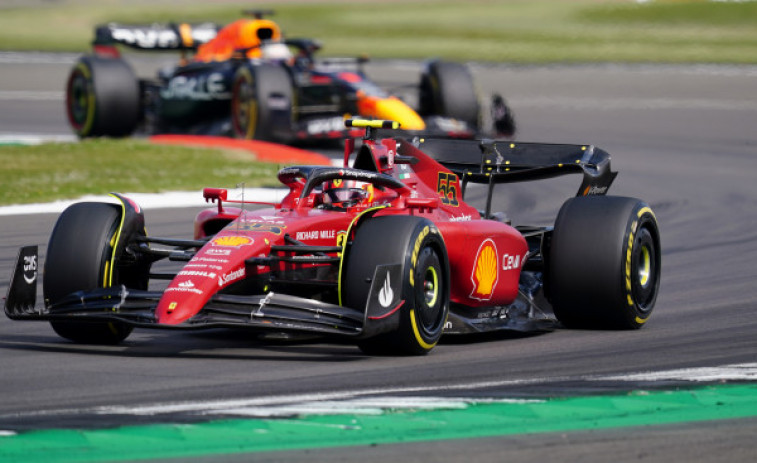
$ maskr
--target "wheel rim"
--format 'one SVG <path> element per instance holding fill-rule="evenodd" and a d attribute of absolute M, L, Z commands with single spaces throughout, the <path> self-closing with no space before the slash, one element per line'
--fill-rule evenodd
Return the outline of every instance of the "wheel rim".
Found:
<path fill-rule="evenodd" d="M 234 97 L 232 100 L 232 109 L 234 128 L 237 135 L 243 138 L 252 139 L 255 135 L 255 129 L 257 122 L 257 105 L 254 96 L 252 81 L 248 76 L 244 76 L 237 79 L 235 83 L 233 91 Z"/>
<path fill-rule="evenodd" d="M 640 261 L 639 266 L 637 270 L 637 275 L 639 282 L 642 287 L 646 287 L 648 285 L 650 278 L 651 266 L 650 251 L 647 246 L 643 246 L 640 253 Z"/>
<path fill-rule="evenodd" d="M 647 228 L 642 228 L 638 233 L 633 245 L 632 272 L 632 292 L 634 300 L 642 312 L 648 311 L 655 299 L 659 277 L 658 272 L 658 257 L 656 251 L 655 242 L 651 234 Z"/>
<path fill-rule="evenodd" d="M 439 330 L 443 321 L 444 303 L 442 295 L 443 288 L 441 278 L 441 269 L 438 258 L 431 248 L 426 248 L 421 252 L 428 257 L 419 260 L 428 262 L 421 271 L 420 276 L 422 276 L 420 287 L 418 288 L 417 309 L 416 308 L 420 329 L 425 335 L 430 338 L 434 337 Z"/>
<path fill-rule="evenodd" d="M 75 69 L 72 73 L 68 83 L 67 94 L 67 107 L 69 120 L 73 128 L 77 133 L 86 134 L 90 129 L 94 100 L 91 96 L 91 83 L 87 76 L 79 69 Z"/>
<path fill-rule="evenodd" d="M 426 270 L 423 285 L 425 300 L 427 306 L 431 307 L 435 305 L 438 298 L 439 293 L 438 274 L 434 267 L 430 267 Z"/>

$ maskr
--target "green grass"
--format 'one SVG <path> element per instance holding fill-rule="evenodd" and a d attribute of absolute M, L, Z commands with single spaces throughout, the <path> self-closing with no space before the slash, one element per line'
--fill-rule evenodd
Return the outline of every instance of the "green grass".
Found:
<path fill-rule="evenodd" d="M 325 55 L 354 55 L 366 53 L 370 56 L 419 59 L 438 57 L 449 59 L 523 63 L 566 62 L 624 62 L 757 63 L 757 1 L 728 3 L 699 0 L 658 0 L 640 4 L 630 0 L 472 0 L 461 2 L 457 0 L 357 1 L 331 0 L 300 2 L 292 0 L 251 4 L 245 1 L 206 2 L 171 0 L 138 1 L 74 0 L 55 2 L 31 0 L 13 3 L 22 6 L 0 10 L 0 50 L 87 51 L 95 25 L 111 21 L 132 23 L 212 21 L 226 23 L 238 18 L 243 8 L 271 8 L 276 10 L 275 18 L 289 37 L 313 37 L 323 41 Z"/>
<path fill-rule="evenodd" d="M 108 192 L 152 192 L 198 190 L 204 187 L 233 187 L 243 181 L 247 187 L 279 185 L 275 178 L 279 166 L 252 161 L 250 153 L 223 150 L 156 145 L 143 140 L 120 140 L 99 139 L 73 143 L 49 143 L 33 146 L 0 146 L 0 162 L 3 180 L 0 184 L 0 205 L 44 202 L 60 199 L 75 199 L 88 194 L 102 195 Z"/>

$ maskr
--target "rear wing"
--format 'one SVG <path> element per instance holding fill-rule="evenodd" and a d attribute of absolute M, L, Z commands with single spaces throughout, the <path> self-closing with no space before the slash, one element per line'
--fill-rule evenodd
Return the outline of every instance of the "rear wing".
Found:
<path fill-rule="evenodd" d="M 213 23 L 192 24 L 184 23 L 176 24 L 126 25 L 114 23 L 96 26 L 93 47 L 104 46 L 122 45 L 141 50 L 154 50 L 158 51 L 171 50 L 192 50 L 214 38 L 218 32 L 221 26 Z"/>
<path fill-rule="evenodd" d="M 618 173 L 611 170 L 609 153 L 592 145 L 555 144 L 541 143 L 525 143 L 500 140 L 461 140 L 425 139 L 413 142 L 416 147 L 459 176 L 463 195 L 467 183 L 489 184 L 489 189 L 486 208 L 486 217 L 490 212 L 492 193 L 495 184 L 510 183 L 546 179 L 573 173 L 583 174 L 583 180 L 575 196 L 605 195 Z"/>

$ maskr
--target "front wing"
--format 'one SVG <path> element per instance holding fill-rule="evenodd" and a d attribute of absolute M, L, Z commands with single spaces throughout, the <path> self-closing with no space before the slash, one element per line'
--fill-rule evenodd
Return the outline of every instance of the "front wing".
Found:
<path fill-rule="evenodd" d="M 6 315 L 13 320 L 42 321 L 115 322 L 143 328 L 190 330 L 214 328 L 247 328 L 262 331 L 278 331 L 301 332 L 350 337 L 366 337 L 376 333 L 380 322 L 369 320 L 369 310 L 363 311 L 311 299 L 273 292 L 257 295 L 214 294 L 197 315 L 178 325 L 159 324 L 155 316 L 155 309 L 162 296 L 162 291 L 135 290 L 120 286 L 75 292 L 52 305 L 37 306 L 37 245 L 20 248 L 16 267 L 12 277 L 4 307 Z M 533 289 L 522 285 L 519 298 L 509 306 L 481 308 L 473 311 L 470 307 L 452 306 L 445 327 L 445 334 L 476 334 L 496 331 L 543 332 L 555 330 L 558 324 L 552 315 L 545 312 Z"/>
<path fill-rule="evenodd" d="M 129 289 L 124 286 L 76 292 L 49 306 L 39 308 L 36 304 L 37 270 L 37 246 L 29 246 L 21 249 L 5 303 L 5 313 L 10 319 L 23 320 L 119 322 L 138 327 L 153 328 L 195 329 L 225 327 L 243 327 L 267 330 L 297 331 L 335 335 L 357 336 L 363 333 L 366 322 L 366 313 L 349 308 L 305 298 L 270 292 L 263 295 L 239 295 L 217 294 L 212 297 L 197 316 L 179 325 L 158 324 L 153 312 L 162 295 L 162 291 L 145 291 Z"/>

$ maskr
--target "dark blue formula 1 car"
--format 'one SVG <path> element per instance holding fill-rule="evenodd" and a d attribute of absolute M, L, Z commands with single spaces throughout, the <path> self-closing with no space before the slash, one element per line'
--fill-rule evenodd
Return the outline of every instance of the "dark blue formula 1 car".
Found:
<path fill-rule="evenodd" d="M 92 53 L 79 59 L 72 69 L 66 85 L 67 116 L 73 131 L 80 137 L 109 136 L 127 136 L 135 132 L 231 136 L 287 143 L 325 139 L 340 139 L 347 135 L 358 136 L 344 128 L 344 119 L 352 117 L 395 120 L 406 130 L 428 135 L 455 138 L 472 138 L 478 135 L 511 136 L 515 129 L 514 117 L 503 98 L 493 95 L 491 111 L 495 116 L 490 128 L 483 128 L 481 107 L 471 74 L 465 65 L 451 62 L 433 61 L 427 63 L 415 87 L 417 104 L 414 108 L 367 78 L 363 68 L 366 58 L 315 59 L 321 44 L 312 39 L 285 39 L 278 25 L 264 16 L 267 12 L 255 11 L 252 18 L 242 18 L 223 27 L 212 24 L 175 24 L 142 26 L 110 24 L 97 27 Z M 161 70 L 155 79 L 139 79 L 119 51 L 122 46 L 143 50 L 177 51 L 182 55 L 176 66 Z"/>

